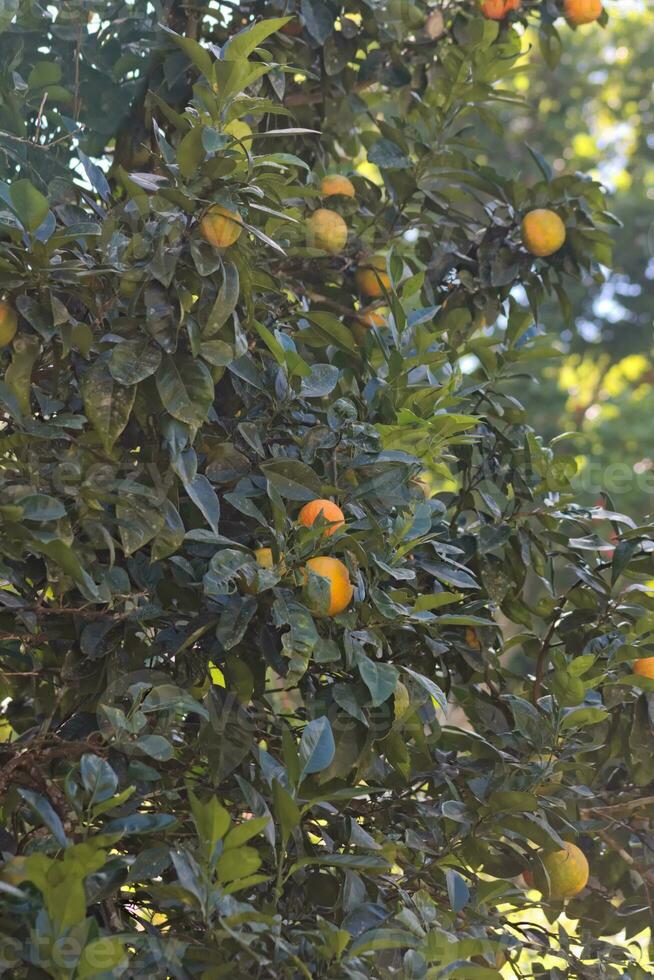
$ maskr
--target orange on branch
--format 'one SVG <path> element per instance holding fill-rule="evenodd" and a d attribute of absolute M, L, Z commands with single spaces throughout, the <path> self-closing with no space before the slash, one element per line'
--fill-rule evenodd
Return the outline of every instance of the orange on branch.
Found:
<path fill-rule="evenodd" d="M 522 238 L 525 248 L 533 255 L 539 257 L 545 257 L 553 254 L 559 250 L 566 240 L 566 228 L 560 217 L 552 210 L 539 208 L 528 212 L 522 220 Z"/>
<path fill-rule="evenodd" d="M 207 242 L 216 248 L 224 249 L 234 244 L 240 236 L 243 230 L 243 220 L 239 212 L 217 205 L 213 205 L 209 209 L 200 223 L 200 232 Z"/>
<path fill-rule="evenodd" d="M 647 678 L 654 679 L 654 657 L 647 658 L 640 658 L 633 663 L 633 672 L 638 675 Z"/>
<path fill-rule="evenodd" d="M 318 614 L 334 616 L 344 611 L 351 601 L 354 590 L 349 578 L 349 573 L 345 564 L 338 559 L 326 556 L 310 558 L 306 565 L 304 573 L 306 584 L 308 580 L 308 573 L 310 572 L 326 580 L 329 585 L 329 603 L 326 613 L 322 610 L 313 610 Z"/>
<path fill-rule="evenodd" d="M 564 849 L 545 854 L 542 858 L 542 868 L 535 871 L 534 878 L 536 887 L 550 900 L 559 901 L 573 897 L 583 890 L 587 883 L 589 876 L 589 867 L 588 862 L 584 854 L 578 846 L 569 842 L 564 842 Z M 547 873 L 543 874 L 542 869 Z"/>
<path fill-rule="evenodd" d="M 571 26 L 578 26 L 594 22 L 601 16 L 603 8 L 600 0 L 564 0 L 564 14 L 567 21 Z"/>
<path fill-rule="evenodd" d="M 366 264 L 357 268 L 355 275 L 355 282 L 361 294 L 369 298 L 378 298 L 384 296 L 386 291 L 390 291 L 391 285 L 390 278 L 386 270 L 386 260 L 384 256 L 378 255 L 369 259 Z"/>
<path fill-rule="evenodd" d="M 481 7 L 482 13 L 485 18 L 495 20 L 503 20 L 513 10 L 519 9 L 521 5 L 521 0 L 482 0 Z"/>
<path fill-rule="evenodd" d="M 0 301 L 0 348 L 9 344 L 14 338 L 17 331 L 18 321 L 17 313 L 11 305 L 5 301 Z"/>
<path fill-rule="evenodd" d="M 336 174 L 334 175 L 327 175 L 321 179 L 321 192 L 324 197 L 335 196 L 341 196 L 355 198 L 355 188 L 349 178 Z"/>
<path fill-rule="evenodd" d="M 324 208 L 319 208 L 311 216 L 307 224 L 307 241 L 310 246 L 332 254 L 336 254 L 342 251 L 348 240 L 348 228 L 343 218 L 335 211 Z"/>
<path fill-rule="evenodd" d="M 306 527 L 312 527 L 316 520 L 320 517 L 326 521 L 330 522 L 330 526 L 325 528 L 323 532 L 323 537 L 328 537 L 334 534 L 338 528 L 344 525 L 345 519 L 343 512 L 338 505 L 327 499 L 316 499 L 305 504 L 300 511 L 298 517 L 299 523 Z"/>
<path fill-rule="evenodd" d="M 367 328 L 378 327 L 382 327 L 386 325 L 387 321 L 386 317 L 380 309 L 368 309 L 360 311 L 358 321 L 360 323 Z"/>

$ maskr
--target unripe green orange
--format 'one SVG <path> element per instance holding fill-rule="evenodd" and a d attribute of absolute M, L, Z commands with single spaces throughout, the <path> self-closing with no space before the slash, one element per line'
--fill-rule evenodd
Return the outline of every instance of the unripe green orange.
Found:
<path fill-rule="evenodd" d="M 10 344 L 14 338 L 17 331 L 18 321 L 17 313 L 11 305 L 5 301 L 0 301 L 0 347 Z"/>
<path fill-rule="evenodd" d="M 525 248 L 532 254 L 538 257 L 547 257 L 558 251 L 564 243 L 566 238 L 566 228 L 560 217 L 553 211 L 549 209 L 534 209 L 526 214 L 522 222 L 522 238 Z"/>
<path fill-rule="evenodd" d="M 224 132 L 240 142 L 233 144 L 231 148 L 235 149 L 242 153 L 246 152 L 241 144 L 243 141 L 248 149 L 251 147 L 251 139 L 253 132 L 251 128 L 247 122 L 240 120 L 234 120 L 224 127 Z"/>
<path fill-rule="evenodd" d="M 311 216 L 307 224 L 307 241 L 310 246 L 332 254 L 337 254 L 342 251 L 347 243 L 348 235 L 348 228 L 343 218 L 335 211 L 324 208 L 318 208 Z"/>
<path fill-rule="evenodd" d="M 219 205 L 212 205 L 200 222 L 200 232 L 207 242 L 216 248 L 223 249 L 233 245 L 239 238 L 243 230 L 243 220 L 239 212 L 227 209 Z"/>

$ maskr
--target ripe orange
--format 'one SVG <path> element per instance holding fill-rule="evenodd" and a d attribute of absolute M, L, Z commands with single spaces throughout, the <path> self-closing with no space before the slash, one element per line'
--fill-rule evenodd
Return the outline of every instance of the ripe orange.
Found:
<path fill-rule="evenodd" d="M 344 220 L 337 212 L 324 208 L 319 208 L 310 217 L 307 228 L 307 241 L 310 246 L 332 254 L 337 254 L 345 247 L 348 237 L 348 229 Z"/>
<path fill-rule="evenodd" d="M 643 658 L 636 660 L 633 664 L 633 672 L 638 675 L 649 678 L 654 679 L 654 657 L 650 657 L 648 658 Z"/>
<path fill-rule="evenodd" d="M 200 232 L 207 242 L 216 248 L 223 249 L 227 248 L 235 243 L 243 232 L 243 220 L 239 212 L 227 209 L 219 205 L 213 205 L 209 209 L 200 223 Z"/>
<path fill-rule="evenodd" d="M 390 290 L 391 286 L 390 278 L 386 271 L 386 260 L 384 256 L 378 255 L 369 259 L 366 265 L 361 266 L 356 270 L 355 277 L 356 284 L 360 292 L 365 296 L 371 298 L 378 298 L 384 296 L 385 292 Z"/>
<path fill-rule="evenodd" d="M 571 898 L 583 890 L 587 883 L 589 875 L 589 867 L 588 862 L 584 854 L 578 846 L 569 842 L 564 842 L 564 849 L 545 854 L 542 858 L 542 867 L 547 873 L 547 878 L 537 870 L 534 876 L 536 887 L 551 900 L 558 901 Z"/>
<path fill-rule="evenodd" d="M 571 26 L 578 26 L 590 23 L 595 21 L 601 16 L 603 8 L 600 0 L 564 0 L 564 14 L 566 19 Z"/>
<path fill-rule="evenodd" d="M 308 571 L 328 581 L 330 589 L 330 599 L 327 612 L 322 615 L 335 616 L 342 612 L 348 605 L 352 598 L 354 589 L 349 579 L 349 573 L 345 564 L 338 559 L 326 556 L 322 557 L 315 557 L 308 560 L 305 570 L 305 582 L 308 581 Z M 313 612 L 320 613 L 319 609 Z"/>
<path fill-rule="evenodd" d="M 8 345 L 13 339 L 17 331 L 18 319 L 17 314 L 13 307 L 5 301 L 0 301 L 0 347 Z"/>
<path fill-rule="evenodd" d="M 553 254 L 559 250 L 565 241 L 566 237 L 565 225 L 559 216 L 552 210 L 539 208 L 528 212 L 522 220 L 522 239 L 526 249 L 532 254 L 539 257 L 545 257 Z"/>
<path fill-rule="evenodd" d="M 482 0 L 481 8 L 483 16 L 488 19 L 501 20 L 505 18 L 511 10 L 519 9 L 521 5 L 521 0 Z"/>
<path fill-rule="evenodd" d="M 386 317 L 380 309 L 369 309 L 360 311 L 359 318 L 357 322 L 368 328 L 377 327 L 382 327 L 386 325 L 387 321 Z"/>
<path fill-rule="evenodd" d="M 316 499 L 304 505 L 301 509 L 298 516 L 299 523 L 306 527 L 312 527 L 316 520 L 320 517 L 326 521 L 330 522 L 330 526 L 325 528 L 322 537 L 328 537 L 334 534 L 338 528 L 344 525 L 345 521 L 343 512 L 338 505 L 327 499 Z"/>
<path fill-rule="evenodd" d="M 334 196 L 338 195 L 353 198 L 355 197 L 355 189 L 353 184 L 346 176 L 337 175 L 327 175 L 321 179 L 321 192 L 324 197 Z"/>

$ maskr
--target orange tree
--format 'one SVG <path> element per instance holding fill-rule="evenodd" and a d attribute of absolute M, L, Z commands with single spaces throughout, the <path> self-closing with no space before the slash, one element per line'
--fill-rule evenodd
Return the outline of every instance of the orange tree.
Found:
<path fill-rule="evenodd" d="M 568 30 L 559 0 L 488 5 L 305 0 L 295 9 L 281 2 L 198 4 L 77 0 L 46 7 L 20 0 L 2 7 L 0 286 L 2 290 L 0 656 L 2 695 L 1 963 L 8 977 L 449 977 L 648 977 L 629 942 L 651 925 L 652 671 L 651 531 L 610 509 L 576 506 L 569 485 L 575 466 L 563 443 L 543 444 L 512 390 L 554 342 L 536 323 L 541 302 L 610 259 L 603 189 L 580 174 L 553 176 L 538 154 L 510 179 L 484 160 L 484 134 L 497 127 L 495 106 L 520 105 L 503 87 L 521 51 L 521 23 L 535 23 L 552 64 Z M 595 532 L 610 521 L 617 540 L 607 545 Z"/>

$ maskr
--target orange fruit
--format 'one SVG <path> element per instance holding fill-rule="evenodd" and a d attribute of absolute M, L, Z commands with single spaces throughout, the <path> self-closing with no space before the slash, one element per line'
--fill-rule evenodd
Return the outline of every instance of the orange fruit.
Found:
<path fill-rule="evenodd" d="M 330 593 L 330 599 L 327 612 L 322 615 L 335 616 L 342 612 L 348 605 L 352 598 L 354 589 L 350 581 L 348 569 L 343 562 L 335 558 L 324 556 L 309 559 L 305 569 L 305 584 L 308 580 L 308 573 L 310 572 L 324 579 L 329 583 Z"/>
<path fill-rule="evenodd" d="M 566 237 L 566 231 L 564 223 L 554 211 L 547 209 L 534 209 L 526 214 L 522 222 L 522 239 L 526 249 L 533 255 L 540 257 L 545 257 L 553 254 L 559 250 L 565 241 Z"/>
<path fill-rule="evenodd" d="M 636 660 L 633 664 L 633 672 L 638 675 L 649 678 L 654 679 L 654 657 L 650 657 L 648 658 L 643 658 Z"/>
<path fill-rule="evenodd" d="M 5 301 L 0 301 L 0 347 L 10 344 L 14 337 L 17 331 L 18 321 L 17 313 L 11 305 Z"/>
<path fill-rule="evenodd" d="M 280 29 L 282 34 L 292 37 L 297 37 L 302 31 L 302 25 L 298 18 L 294 17 Z"/>
<path fill-rule="evenodd" d="M 551 900 L 558 901 L 571 898 L 581 892 L 586 885 L 589 877 L 589 867 L 588 862 L 584 854 L 578 846 L 569 842 L 564 842 L 564 849 L 547 853 L 542 858 L 542 868 L 536 870 L 534 877 L 536 887 Z M 547 877 L 542 873 L 542 869 L 547 873 Z"/>
<path fill-rule="evenodd" d="M 390 290 L 391 286 L 390 278 L 386 271 L 386 260 L 384 256 L 378 255 L 369 259 L 366 265 L 361 266 L 356 270 L 355 279 L 357 287 L 364 297 L 377 298 L 384 296 L 385 292 Z"/>
<path fill-rule="evenodd" d="M 357 322 L 368 328 L 385 326 L 387 322 L 386 316 L 382 313 L 380 309 L 368 309 L 360 311 Z"/>
<path fill-rule="evenodd" d="M 483 0 L 481 7 L 483 16 L 488 19 L 501 20 L 505 18 L 511 10 L 519 9 L 522 0 Z"/>
<path fill-rule="evenodd" d="M 571 26 L 578 26 L 590 23 L 595 21 L 601 16 L 603 8 L 600 0 L 564 0 L 564 14 L 567 21 Z"/>
<path fill-rule="evenodd" d="M 225 208 L 219 205 L 212 205 L 200 222 L 200 232 L 207 242 L 216 248 L 224 249 L 234 244 L 240 236 L 243 230 L 243 220 L 239 212 Z"/>
<path fill-rule="evenodd" d="M 324 208 L 318 208 L 310 217 L 307 228 L 307 241 L 310 246 L 332 254 L 337 254 L 345 247 L 348 237 L 348 229 L 344 220 L 337 212 Z"/>
<path fill-rule="evenodd" d="M 355 197 L 355 189 L 353 184 L 346 176 L 337 175 L 327 175 L 321 179 L 321 193 L 325 197 L 338 195 L 353 198 Z"/>
<path fill-rule="evenodd" d="M 274 561 L 272 549 L 268 547 L 262 547 L 255 549 L 254 553 L 257 562 L 260 567 L 268 569 L 274 567 Z"/>
<path fill-rule="evenodd" d="M 301 509 L 298 516 L 299 523 L 306 527 L 312 527 L 316 520 L 320 517 L 326 521 L 330 522 L 330 526 L 323 531 L 323 537 L 328 537 L 334 534 L 338 528 L 344 525 L 345 519 L 343 512 L 338 505 L 327 499 L 316 499 L 304 505 Z"/>

